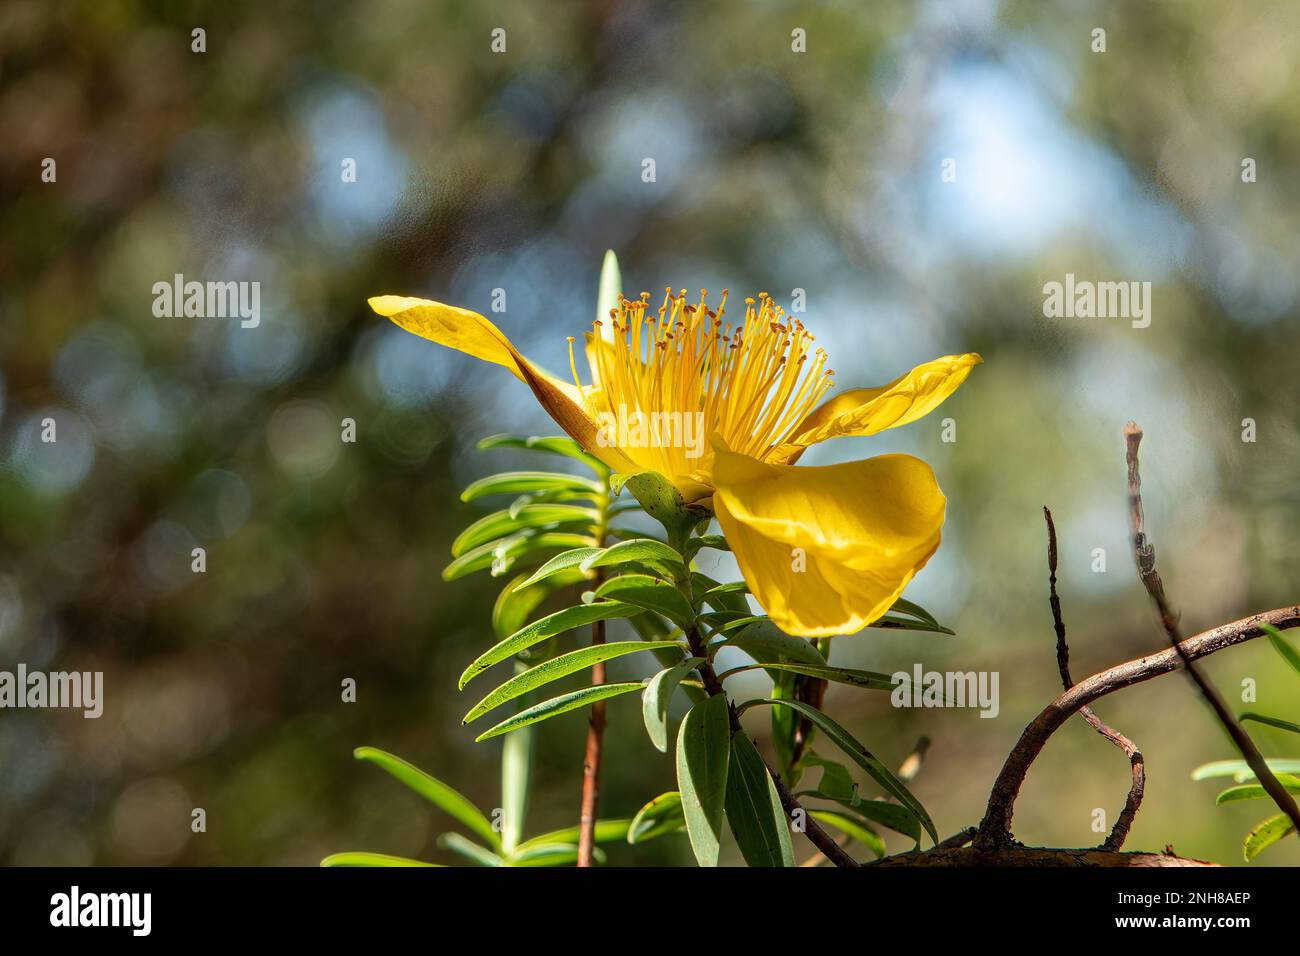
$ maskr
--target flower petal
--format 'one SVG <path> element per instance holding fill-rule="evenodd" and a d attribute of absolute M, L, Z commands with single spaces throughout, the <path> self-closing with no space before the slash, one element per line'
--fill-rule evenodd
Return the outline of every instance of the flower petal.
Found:
<path fill-rule="evenodd" d="M 777 625 L 792 635 L 819 637 L 856 632 L 884 614 L 938 548 L 946 503 L 929 466 L 913 456 L 890 454 L 856 462 L 819 467 L 796 467 L 763 463 L 715 445 L 714 510 L 754 597 Z"/>
<path fill-rule="evenodd" d="M 853 389 L 829 399 L 811 413 L 793 434 L 768 460 L 793 465 L 807 447 L 834 437 L 870 435 L 889 428 L 905 425 L 926 415 L 940 404 L 965 381 L 973 366 L 983 361 L 977 353 L 944 356 L 923 364 L 882 387 Z"/>
<path fill-rule="evenodd" d="M 618 449 L 600 445 L 597 439 L 598 425 L 586 409 L 583 394 L 577 385 L 553 377 L 524 357 L 492 322 L 478 313 L 429 300 L 384 294 L 368 300 L 372 309 L 407 331 L 437 343 L 504 367 L 528 385 L 544 408 L 561 428 L 587 451 L 599 458 L 616 471 L 635 471 L 635 466 Z"/>

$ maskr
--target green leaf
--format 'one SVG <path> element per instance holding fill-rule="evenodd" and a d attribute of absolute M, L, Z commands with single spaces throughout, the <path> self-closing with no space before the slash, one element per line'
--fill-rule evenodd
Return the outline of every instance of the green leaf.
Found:
<path fill-rule="evenodd" d="M 1295 832 L 1295 828 L 1286 814 L 1278 814 L 1259 823 L 1247 834 L 1243 844 L 1244 859 L 1249 862 L 1256 858 L 1264 849 Z"/>
<path fill-rule="evenodd" d="M 627 842 L 633 845 L 640 844 L 664 835 L 685 829 L 686 823 L 679 791 L 670 791 L 658 796 L 641 808 L 633 819 L 627 835 Z"/>
<path fill-rule="evenodd" d="M 451 550 L 453 557 L 460 557 L 473 548 L 528 528 L 535 528 L 548 525 L 576 525 L 587 528 L 597 525 L 600 519 L 599 513 L 592 508 L 567 504 L 526 504 L 513 514 L 510 510 L 501 510 L 485 516 L 469 525 L 452 543 Z"/>
<path fill-rule="evenodd" d="M 931 625 L 938 626 L 939 622 L 932 614 L 919 605 L 900 597 L 896 599 L 890 610 L 911 616 Z"/>
<path fill-rule="evenodd" d="M 924 808 L 903 783 L 846 730 L 828 716 L 812 706 L 797 700 L 768 700 L 747 701 L 742 710 L 757 704 L 779 705 L 793 709 L 814 723 L 820 730 L 861 767 L 889 794 L 910 810 L 918 818 L 933 841 L 938 842 L 937 833 L 931 820 Z"/>
<path fill-rule="evenodd" d="M 607 580 L 596 589 L 594 597 L 621 601 L 660 613 L 682 628 L 690 627 L 694 620 L 694 610 L 679 591 L 673 585 L 651 576 L 640 574 L 622 574 Z"/>
<path fill-rule="evenodd" d="M 462 857 L 480 866 L 494 867 L 501 866 L 503 862 L 501 856 L 456 833 L 441 834 L 437 841 L 439 846 Z"/>
<path fill-rule="evenodd" d="M 800 663 L 794 664 L 769 663 L 741 666 L 729 670 L 719 676 L 722 680 L 739 673 L 760 669 L 787 671 L 818 679 L 836 682 L 867 689 L 892 691 L 896 685 L 890 676 L 882 673 L 829 666 L 818 666 Z"/>
<path fill-rule="evenodd" d="M 710 515 L 704 509 L 688 506 L 672 482 L 662 475 L 652 470 L 635 474 L 613 474 L 610 480 L 612 490 L 618 495 L 624 487 L 636 498 L 646 513 L 663 525 L 670 535 L 676 534 L 683 535 Z"/>
<path fill-rule="evenodd" d="M 586 575 L 574 568 L 553 574 L 541 582 L 527 587 L 521 586 L 528 577 L 527 571 L 516 577 L 499 594 L 492 611 L 493 630 L 498 641 L 504 639 L 517 631 L 525 625 L 529 617 L 548 597 L 565 588 L 586 580 Z"/>
<path fill-rule="evenodd" d="M 502 762 L 502 821 L 501 826 L 502 848 L 507 854 L 516 849 L 521 842 L 530 801 L 536 745 L 536 730 L 530 727 L 506 737 L 503 745 Z M 516 670 L 522 672 L 527 667 L 521 662 L 516 662 Z"/>
<path fill-rule="evenodd" d="M 752 867 L 793 867 L 794 862 L 788 822 L 773 782 L 762 759 L 752 741 L 743 732 L 732 737 L 726 784 L 725 810 L 728 823 L 747 864 Z"/>
<path fill-rule="evenodd" d="M 910 838 L 919 844 L 922 830 L 921 825 L 916 816 L 904 806 L 880 800 L 863 798 L 855 789 L 846 799 L 819 789 L 815 791 L 800 792 L 799 797 L 807 796 L 820 799 L 828 799 L 870 820 Z"/>
<path fill-rule="evenodd" d="M 792 662 L 815 666 L 827 666 L 824 658 L 811 641 L 786 634 L 767 618 L 748 625 L 726 639 L 724 644 L 739 648 L 760 664 L 773 664 Z"/>
<path fill-rule="evenodd" d="M 886 614 L 867 626 L 877 628 L 907 630 L 939 633 L 955 637 L 955 631 L 941 625 L 923 620 L 916 620 L 909 618 Z"/>
<path fill-rule="evenodd" d="M 578 855 L 577 847 L 570 844 L 540 844 L 526 849 L 521 849 L 504 859 L 504 865 L 518 867 L 545 867 L 568 866 L 576 863 Z"/>
<path fill-rule="evenodd" d="M 603 547 L 586 546 L 563 552 L 550 559 L 543 564 L 529 577 L 516 586 L 519 589 L 529 588 L 547 578 L 566 570 L 579 567 L 585 560 L 603 552 Z"/>
<path fill-rule="evenodd" d="M 700 866 L 712 867 L 718 864 L 730 750 L 730 721 L 727 699 L 722 695 L 710 697 L 691 708 L 686 715 L 679 730 L 676 755 L 677 777 L 688 834 L 694 854 Z"/>
<path fill-rule="evenodd" d="M 575 606 L 558 611 L 530 623 L 486 651 L 466 668 L 459 680 L 459 686 L 462 690 L 470 680 L 488 668 L 547 638 L 571 629 L 591 624 L 597 621 L 636 616 L 645 612 L 642 608 L 618 602 L 602 602 Z"/>
<path fill-rule="evenodd" d="M 647 538 L 636 538 L 620 542 L 605 549 L 599 554 L 588 557 L 580 565 L 585 572 L 598 567 L 615 566 L 628 562 L 634 562 L 663 567 L 671 579 L 686 573 L 680 555 L 670 547 L 657 539 Z"/>
<path fill-rule="evenodd" d="M 540 835 L 520 844 L 518 850 L 522 851 L 539 846 L 560 844 L 575 845 L 580 841 L 580 826 L 572 826 Z M 593 829 L 594 842 L 603 843 L 626 840 L 629 830 L 633 823 L 633 819 L 614 819 L 612 820 L 598 820 Z"/>
<path fill-rule="evenodd" d="M 688 560 L 692 560 L 697 556 L 699 551 L 708 548 L 728 552 L 732 550 L 725 537 L 719 534 L 710 534 L 692 538 L 685 545 L 685 555 Z"/>
<path fill-rule="evenodd" d="M 477 443 L 477 447 L 480 451 L 504 447 L 541 451 L 567 457 L 581 462 L 602 476 L 608 469 L 602 462 L 583 451 L 577 443 L 567 436 L 521 437 L 503 434 L 486 437 Z"/>
<path fill-rule="evenodd" d="M 1222 791 L 1216 798 L 1216 804 L 1220 805 L 1231 802 L 1264 798 L 1270 796 L 1261 784 L 1243 784 Z M 1300 793 L 1300 777 L 1287 774 L 1277 774 L 1277 778 L 1287 792 L 1295 794 Z"/>
<path fill-rule="evenodd" d="M 438 867 L 442 865 L 396 856 L 367 852 L 343 852 L 328 856 L 321 861 L 320 867 Z"/>
<path fill-rule="evenodd" d="M 1300 675 L 1300 653 L 1287 642 L 1278 628 L 1268 624 L 1259 624 L 1260 628 L 1265 632 L 1271 645 L 1278 655 L 1282 657 L 1296 673 Z"/>
<path fill-rule="evenodd" d="M 681 682 L 703 659 L 695 657 L 690 657 L 672 666 L 665 668 L 655 675 L 646 687 L 642 699 L 643 717 L 648 736 L 655 747 L 666 754 L 668 747 L 668 710 L 674 692 Z"/>
<path fill-rule="evenodd" d="M 848 770 L 841 764 L 821 758 L 815 754 L 810 753 L 801 759 L 801 765 L 819 767 L 823 772 L 814 795 L 840 801 L 851 801 L 856 793 L 856 786 Z"/>
<path fill-rule="evenodd" d="M 1196 781 L 1232 775 L 1239 783 L 1256 777 L 1244 760 L 1236 759 L 1210 762 L 1194 769 L 1190 778 Z M 1300 774 L 1300 759 L 1266 758 L 1265 763 L 1272 772 L 1276 773 Z"/>
<path fill-rule="evenodd" d="M 602 329 L 609 328 L 612 336 L 612 325 L 609 321 L 611 311 L 618 309 L 618 300 L 622 290 L 622 278 L 617 256 L 613 250 L 607 250 L 603 258 L 598 287 L 596 310 L 596 320 L 602 323 Z"/>
<path fill-rule="evenodd" d="M 468 724 L 501 705 L 535 689 L 599 663 L 638 652 L 651 650 L 656 647 L 677 647 L 676 642 L 661 642 L 651 643 L 638 640 L 597 644 L 566 653 L 527 669 L 501 684 L 470 709 L 463 719 L 463 723 Z"/>
<path fill-rule="evenodd" d="M 442 570 L 442 578 L 446 581 L 452 581 L 474 572 L 489 568 L 494 576 L 506 574 L 519 558 L 552 549 L 568 549 L 591 546 L 594 539 L 587 535 L 564 532 L 542 532 L 526 529 L 518 533 L 477 546 L 454 560 Z"/>
<path fill-rule="evenodd" d="M 862 821 L 848 814 L 839 811 L 818 809 L 808 811 L 809 816 L 846 834 L 865 846 L 879 859 L 886 855 L 886 848 L 883 840 Z"/>
<path fill-rule="evenodd" d="M 596 497 L 603 496 L 606 489 L 602 482 L 569 474 L 535 471 L 518 471 L 497 474 L 477 480 L 465 488 L 461 495 L 462 502 L 469 502 L 485 496 L 497 494 L 518 494 L 539 491 L 559 490 L 577 492 Z"/>
<path fill-rule="evenodd" d="M 1239 715 L 1239 721 L 1253 721 L 1293 733 L 1300 733 L 1300 724 L 1282 719 L 1252 712 L 1244 712 Z"/>
<path fill-rule="evenodd" d="M 742 616 L 749 616 L 753 614 L 745 595 L 749 592 L 748 585 L 743 581 L 721 584 L 709 577 L 697 571 L 691 571 L 691 579 L 696 605 L 706 604 L 718 611 L 734 612 Z"/>
<path fill-rule="evenodd" d="M 580 689 L 539 703 L 498 724 L 475 739 L 477 743 L 559 715 L 608 699 L 641 690 L 644 685 L 641 681 L 598 685 Z"/>
<path fill-rule="evenodd" d="M 373 747 L 361 747 L 354 750 L 354 758 L 374 764 L 438 807 L 484 840 L 495 849 L 500 849 L 501 842 L 490 821 L 464 796 L 449 786 L 409 763 L 391 754 Z"/>

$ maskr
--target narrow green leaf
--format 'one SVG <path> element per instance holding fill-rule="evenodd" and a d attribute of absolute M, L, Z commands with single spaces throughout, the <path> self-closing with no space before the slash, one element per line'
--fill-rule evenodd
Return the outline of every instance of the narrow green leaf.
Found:
<path fill-rule="evenodd" d="M 1216 804 L 1220 805 L 1231 802 L 1264 798 L 1270 796 L 1261 784 L 1243 784 L 1222 791 L 1216 798 Z M 1277 779 L 1289 793 L 1300 794 L 1300 777 L 1287 774 L 1276 774 Z"/>
<path fill-rule="evenodd" d="M 679 730 L 676 755 L 677 777 L 688 834 L 693 851 L 700 866 L 712 867 L 718 864 L 730 750 L 730 725 L 728 704 L 724 695 L 710 697 L 691 708 L 686 715 Z"/>
<path fill-rule="evenodd" d="M 803 791 L 798 795 L 830 800 L 872 821 L 910 838 L 919 844 L 922 831 L 921 825 L 916 816 L 907 808 L 901 805 L 881 800 L 864 798 L 854 790 L 847 799 L 835 794 L 828 793 L 820 789 L 813 791 Z"/>
<path fill-rule="evenodd" d="M 465 488 L 461 495 L 462 502 L 469 502 L 485 496 L 497 494 L 517 494 L 538 491 L 559 490 L 581 492 L 595 496 L 604 495 L 605 487 L 601 482 L 569 474 L 537 471 L 518 471 L 496 474 L 477 480 Z"/>
<path fill-rule="evenodd" d="M 886 847 L 881 837 L 869 828 L 866 823 L 844 812 L 818 809 L 808 811 L 809 816 L 842 832 L 861 843 L 878 858 L 886 856 Z"/>
<path fill-rule="evenodd" d="M 486 669 L 549 637 L 577 627 L 588 625 L 597 621 L 628 617 L 644 613 L 644 609 L 619 602 L 602 602 L 575 606 L 558 611 L 532 622 L 486 651 L 466 668 L 459 680 L 459 686 L 462 690 L 469 681 Z"/>
<path fill-rule="evenodd" d="M 481 451 L 497 448 L 506 447 L 540 451 L 563 456 L 582 462 L 598 474 L 603 474 L 608 470 L 602 462 L 587 453 L 572 439 L 567 436 L 523 437 L 501 434 L 484 438 L 478 442 L 477 449 Z"/>
<path fill-rule="evenodd" d="M 580 837 L 580 826 L 572 826 L 540 835 L 520 844 L 518 848 L 521 852 L 542 845 L 555 845 L 559 844 L 576 845 Z M 593 836 L 596 843 L 603 843 L 626 840 L 633 819 L 598 820 L 594 828 Z"/>
<path fill-rule="evenodd" d="M 442 810 L 489 843 L 493 848 L 500 849 L 501 842 L 491 823 L 474 804 L 454 789 L 409 763 L 391 754 L 373 747 L 361 747 L 354 750 L 354 758 L 372 763 L 388 773 Z"/>
<path fill-rule="evenodd" d="M 1254 779 L 1254 774 L 1244 760 L 1236 759 L 1209 762 L 1194 769 L 1191 776 L 1195 781 L 1227 776 L 1232 776 L 1239 782 Z M 1266 758 L 1265 763 L 1273 773 L 1300 774 L 1300 759 Z"/>
<path fill-rule="evenodd" d="M 576 863 L 578 855 L 577 846 L 561 844 L 540 844 L 526 849 L 521 848 L 504 859 L 503 865 L 513 867 L 547 867 L 568 866 Z"/>
<path fill-rule="evenodd" d="M 592 546 L 586 546 L 563 552 L 548 560 L 542 565 L 529 577 L 525 579 L 515 587 L 522 589 L 530 587 L 553 575 L 573 568 L 577 568 L 587 559 L 603 552 L 604 548 Z"/>
<path fill-rule="evenodd" d="M 598 567 L 615 566 L 628 562 L 635 562 L 663 567 L 668 572 L 670 577 L 686 573 L 680 556 L 672 548 L 660 541 L 650 538 L 634 538 L 614 544 L 597 555 L 590 556 L 582 562 L 581 567 L 585 572 Z"/>
<path fill-rule="evenodd" d="M 939 624 L 921 620 L 886 614 L 867 626 L 869 627 L 887 629 L 909 630 L 944 634 L 955 637 L 955 631 Z"/>
<path fill-rule="evenodd" d="M 396 856 L 367 852 L 343 852 L 328 856 L 321 861 L 320 867 L 438 867 L 442 865 Z"/>
<path fill-rule="evenodd" d="M 802 663 L 792 664 L 769 663 L 742 666 L 731 669 L 719 676 L 722 680 L 739 673 L 760 669 L 788 671 L 802 675 L 868 689 L 892 691 L 896 685 L 890 676 L 882 673 L 829 666 L 816 666 Z"/>
<path fill-rule="evenodd" d="M 709 534 L 689 539 L 685 547 L 686 558 L 691 561 L 697 556 L 699 551 L 708 548 L 728 552 L 732 550 L 725 537 L 719 534 Z"/>
<path fill-rule="evenodd" d="M 1278 628 L 1268 624 L 1261 624 L 1260 628 L 1265 632 L 1271 645 L 1278 655 L 1282 657 L 1295 672 L 1300 675 L 1300 652 L 1290 645 Z"/>
<path fill-rule="evenodd" d="M 567 504 L 525 504 L 515 514 L 510 510 L 496 511 L 470 524 L 452 543 L 451 550 L 453 557 L 460 557 L 473 548 L 525 529 L 551 525 L 568 526 L 568 530 L 574 530 L 573 525 L 585 530 L 599 524 L 600 514 L 590 507 Z"/>
<path fill-rule="evenodd" d="M 562 550 L 591 546 L 594 539 L 588 535 L 565 532 L 537 531 L 526 529 L 518 533 L 477 546 L 454 560 L 443 569 L 442 578 L 448 582 L 481 570 L 490 569 L 494 576 L 500 576 L 509 571 L 520 558 L 527 556 L 535 556 L 544 551 L 555 549 Z"/>
<path fill-rule="evenodd" d="M 539 703 L 498 724 L 475 739 L 479 742 L 584 707 L 597 702 L 641 690 L 644 685 L 640 681 L 599 685 L 580 689 Z"/>
<path fill-rule="evenodd" d="M 595 597 L 621 601 L 654 611 L 667 617 L 680 627 L 689 627 L 695 618 L 694 610 L 675 586 L 652 576 L 640 574 L 621 574 L 604 582 L 595 590 Z"/>
<path fill-rule="evenodd" d="M 613 333 L 612 322 L 610 322 L 610 312 L 618 308 L 618 299 L 622 292 L 622 283 L 621 272 L 616 254 L 613 250 L 607 250 L 603 258 L 598 287 L 596 310 L 596 320 L 601 323 L 602 335 L 604 335 L 604 329 L 608 328 L 611 337 Z"/>
<path fill-rule="evenodd" d="M 793 867 L 794 863 L 789 825 L 773 782 L 762 759 L 752 741 L 743 732 L 732 736 L 726 787 L 725 809 L 728 823 L 747 864 L 752 867 Z"/>
<path fill-rule="evenodd" d="M 668 747 L 668 712 L 673 693 L 683 679 L 692 672 L 703 659 L 695 657 L 690 657 L 672 666 L 663 669 L 651 679 L 644 692 L 642 699 L 643 717 L 648 736 L 655 747 L 666 754 Z"/>
<path fill-rule="evenodd" d="M 436 840 L 439 846 L 462 857 L 480 866 L 497 867 L 503 864 L 501 856 L 456 833 L 444 833 Z"/>
<path fill-rule="evenodd" d="M 832 741 L 861 767 L 889 794 L 914 813 L 934 841 L 938 842 L 936 830 L 927 812 L 906 786 L 880 761 L 876 758 L 846 730 L 828 716 L 816 708 L 797 700 L 768 700 L 748 701 L 741 710 L 757 704 L 779 705 L 794 709 L 818 726 Z"/>
<path fill-rule="evenodd" d="M 503 743 L 502 762 L 502 811 L 501 834 L 503 851 L 508 854 L 515 850 L 522 840 L 531 794 L 536 744 L 536 728 L 528 727 L 517 733 L 508 735 Z M 517 660 L 516 671 L 522 674 L 528 666 Z"/>
<path fill-rule="evenodd" d="M 1294 733 L 1300 733 L 1300 724 L 1271 716 L 1250 712 L 1244 712 L 1239 715 L 1239 721 L 1252 721 Z"/>
<path fill-rule="evenodd" d="M 670 791 L 658 796 L 641 808 L 633 819 L 627 835 L 628 844 L 636 845 L 664 835 L 685 829 L 686 824 L 680 792 Z"/>
<path fill-rule="evenodd" d="M 938 626 L 939 622 L 932 614 L 919 605 L 900 597 L 895 600 L 891 610 L 908 615 L 930 624 Z"/>
<path fill-rule="evenodd" d="M 1253 861 L 1264 849 L 1295 832 L 1295 828 L 1286 814 L 1278 814 L 1259 823 L 1247 834 L 1243 844 L 1243 854 L 1247 862 Z"/>
<path fill-rule="evenodd" d="M 772 622 L 765 618 L 745 627 L 725 640 L 724 644 L 739 648 L 760 664 L 774 664 L 791 662 L 824 667 L 827 661 L 810 640 L 785 634 Z"/>
<path fill-rule="evenodd" d="M 561 655 L 527 669 L 503 683 L 472 707 L 463 720 L 467 725 L 500 705 L 554 681 L 600 663 L 638 652 L 651 650 L 656 647 L 675 647 L 677 642 L 661 642 L 651 643 L 638 640 L 606 643 L 589 646 Z"/>
<path fill-rule="evenodd" d="M 826 760 L 814 754 L 807 754 L 801 761 L 801 765 L 817 767 L 823 771 L 817 786 L 816 796 L 824 796 L 832 800 L 850 801 L 856 793 L 856 786 L 847 768 L 837 762 Z"/>

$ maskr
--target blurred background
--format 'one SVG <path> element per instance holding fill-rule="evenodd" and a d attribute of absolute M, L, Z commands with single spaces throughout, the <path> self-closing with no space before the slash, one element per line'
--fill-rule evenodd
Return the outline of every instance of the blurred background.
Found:
<path fill-rule="evenodd" d="M 1164 644 L 1127 552 L 1122 424 L 1141 423 L 1148 528 L 1187 633 L 1300 599 L 1298 216 L 1300 6 L 1290 2 L 718 2 L 57 2 L 5 0 L 0 26 L 0 669 L 103 670 L 106 708 L 98 721 L 67 711 L 0 711 L 0 861 L 12 864 L 306 864 L 356 848 L 454 863 L 434 842 L 450 821 L 351 752 L 359 744 L 387 748 L 495 808 L 500 741 L 474 744 L 454 678 L 491 637 L 488 615 L 499 580 L 440 581 L 452 535 L 485 510 L 458 503 L 458 487 L 521 459 L 472 447 L 488 433 L 554 434 L 525 387 L 502 371 L 424 342 L 373 316 L 364 301 L 378 292 L 429 296 L 488 313 L 494 287 L 508 294 L 497 324 L 541 364 L 566 368 L 566 339 L 589 326 L 603 250 L 619 252 L 627 293 L 675 287 L 768 291 L 787 307 L 798 288 L 841 386 L 879 384 L 938 354 L 979 350 L 987 361 L 937 414 L 900 430 L 816 447 L 804 464 L 906 450 L 931 461 L 950 502 L 944 547 L 907 593 L 957 630 L 957 637 L 874 631 L 835 640 L 835 661 L 875 670 L 998 670 L 1002 711 L 891 709 L 887 696 L 832 687 L 826 708 L 887 762 L 901 762 L 921 734 L 934 740 L 915 788 L 944 835 L 979 820 L 995 774 L 1026 723 L 1059 692 L 1048 606 L 1042 505 L 1053 507 L 1061 539 L 1061 589 L 1076 679 Z M 1216 782 L 1192 783 L 1191 768 L 1235 753 L 1188 683 L 1173 675 L 1105 699 L 1096 710 L 1147 755 L 1147 798 L 1127 846 L 1240 864 L 1242 834 L 1270 809 L 1260 802 L 1215 808 Z M 1054 737 L 1017 802 L 1016 835 L 1027 844 L 1094 845 L 1093 808 L 1115 818 L 1128 787 L 1127 761 L 1079 720 Z M 647 743 L 635 703 L 611 704 L 601 815 L 627 816 L 672 784 L 672 761 Z M 586 721 L 578 714 L 543 725 L 530 833 L 576 824 Z M 1043 285 L 1066 277 L 1152 283 L 1152 323 L 1043 317 Z M 185 278 L 261 282 L 261 323 L 154 316 L 152 285 Z M 1235 705 L 1245 678 L 1258 682 L 1258 710 L 1297 720 L 1298 680 L 1260 641 L 1213 657 L 1205 668 Z M 688 863 L 684 837 L 609 850 L 612 863 Z M 1252 726 L 1266 755 L 1300 757 L 1295 736 Z M 1294 838 L 1268 850 L 1255 865 L 1300 864 Z M 191 572 L 191 548 L 206 548 L 207 573 Z M 190 832 L 193 807 L 207 810 L 207 833 Z M 339 441 L 343 417 L 357 421 L 356 444 Z M 57 420 L 57 443 L 39 440 L 44 417 Z M 357 702 L 341 701 L 343 679 L 357 680 Z M 206 30 L 206 52 L 192 52 L 192 29 Z"/>

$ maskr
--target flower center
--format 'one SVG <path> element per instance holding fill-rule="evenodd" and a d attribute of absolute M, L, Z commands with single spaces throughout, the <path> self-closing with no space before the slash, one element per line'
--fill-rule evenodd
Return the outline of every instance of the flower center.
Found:
<path fill-rule="evenodd" d="M 825 368 L 827 356 L 801 322 L 789 320 L 766 293 L 745 300 L 745 319 L 737 327 L 725 319 L 726 289 L 716 311 L 707 307 L 707 290 L 702 290 L 697 304 L 687 304 L 685 290 L 675 297 L 669 288 L 657 315 L 647 315 L 649 292 L 632 301 L 620 296 L 617 308 L 610 311 L 613 338 L 602 336 L 603 321 L 596 320 L 587 353 L 594 383 L 603 393 L 595 413 L 648 424 L 646 447 L 622 447 L 629 457 L 668 476 L 708 473 L 712 457 L 708 437 L 717 433 L 732 450 L 762 460 L 788 439 L 833 383 L 833 372 Z M 665 442 L 662 422 L 680 423 L 678 434 L 691 430 L 704 450 L 691 455 L 687 442 Z M 569 354 L 576 384 L 582 389 L 572 358 L 572 337 Z"/>

